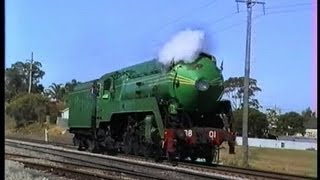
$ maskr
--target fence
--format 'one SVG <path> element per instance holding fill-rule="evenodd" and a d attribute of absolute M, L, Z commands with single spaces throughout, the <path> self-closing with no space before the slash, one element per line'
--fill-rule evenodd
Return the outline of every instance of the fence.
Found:
<path fill-rule="evenodd" d="M 317 142 L 303 142 L 299 141 L 299 142 L 294 141 L 282 140 L 266 139 L 252 138 L 248 138 L 248 145 L 254 147 L 264 147 L 271 148 L 290 149 L 305 150 L 309 149 L 313 149 L 317 150 Z M 242 145 L 242 137 L 236 137 L 236 141 L 237 145 Z"/>

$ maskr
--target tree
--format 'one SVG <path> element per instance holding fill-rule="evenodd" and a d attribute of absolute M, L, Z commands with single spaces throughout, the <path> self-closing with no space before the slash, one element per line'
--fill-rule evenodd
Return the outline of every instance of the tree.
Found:
<path fill-rule="evenodd" d="M 316 113 L 312 111 L 310 107 L 307 108 L 303 111 L 302 111 L 301 115 L 308 121 L 315 119 L 316 119 Z"/>
<path fill-rule="evenodd" d="M 316 128 L 317 126 L 317 121 L 316 112 L 313 112 L 309 106 L 308 108 L 307 108 L 303 111 L 302 111 L 301 115 L 304 119 L 306 129 L 307 128 Z"/>
<path fill-rule="evenodd" d="M 225 88 L 224 93 L 232 103 L 233 109 L 238 109 L 242 108 L 243 104 L 244 88 L 244 77 L 230 77 L 229 79 L 224 82 L 224 84 Z M 257 80 L 250 78 L 249 85 L 249 107 L 253 108 L 258 109 L 261 107 L 258 100 L 254 98 L 254 97 L 258 91 L 259 93 L 261 90 L 257 85 Z"/>
<path fill-rule="evenodd" d="M 29 77 L 30 63 L 28 62 L 24 63 L 20 61 L 17 62 L 13 64 L 12 64 L 10 68 L 6 68 L 5 71 L 5 98 L 9 103 L 12 98 L 20 93 L 23 93 L 28 91 L 29 81 Z M 42 65 L 40 62 L 36 61 L 33 63 L 32 70 L 32 79 L 31 92 L 38 93 L 44 92 L 43 91 L 44 87 L 40 84 L 39 84 L 45 73 L 42 69 L 41 71 Z"/>
<path fill-rule="evenodd" d="M 291 111 L 292 112 L 289 112 L 279 116 L 279 120 L 277 124 L 276 133 L 279 135 L 294 135 L 297 133 L 304 135 L 305 133 L 306 128 L 305 127 L 305 121 L 304 117 L 299 114 L 299 113 Z"/>
<path fill-rule="evenodd" d="M 11 68 L 7 68 L 5 71 L 5 100 L 9 102 L 12 98 L 18 94 L 23 92 L 27 92 L 27 85 L 24 78 L 22 73 L 17 69 L 13 67 Z"/>
<path fill-rule="evenodd" d="M 249 108 L 248 121 L 248 136 L 251 137 L 255 137 L 262 138 L 267 136 L 268 130 L 268 123 L 266 115 L 258 110 L 253 108 Z M 236 132 L 240 134 L 241 136 L 242 130 L 242 117 L 243 113 L 242 109 L 236 109 L 233 114 L 235 121 L 234 127 L 235 127 Z"/>
<path fill-rule="evenodd" d="M 76 81 L 78 80 L 72 79 L 72 81 L 71 82 L 67 82 L 65 85 L 66 92 L 68 93 L 73 92 L 74 89 L 76 85 L 80 83 L 81 82 Z"/>
<path fill-rule="evenodd" d="M 50 88 L 46 90 L 46 94 L 50 96 L 50 98 L 51 98 L 55 99 L 59 101 L 63 100 L 63 98 L 66 92 L 64 86 L 63 88 L 62 84 L 51 83 L 53 84 L 48 87 Z"/>
<path fill-rule="evenodd" d="M 67 82 L 65 85 L 65 88 L 66 92 L 63 98 L 66 103 L 68 103 L 68 97 L 69 93 L 73 92 L 76 85 L 80 84 L 81 82 L 78 81 L 74 79 L 72 79 L 71 82 Z"/>
<path fill-rule="evenodd" d="M 268 108 L 266 113 L 267 119 L 269 126 L 268 125 L 269 133 L 272 134 L 276 134 L 277 125 L 279 120 L 279 117 L 281 113 L 279 109 L 275 108 Z"/>

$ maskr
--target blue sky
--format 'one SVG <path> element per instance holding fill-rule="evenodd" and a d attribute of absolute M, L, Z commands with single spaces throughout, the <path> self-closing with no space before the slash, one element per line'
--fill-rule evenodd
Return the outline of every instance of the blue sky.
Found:
<path fill-rule="evenodd" d="M 226 79 L 232 76 L 244 76 L 244 67 L 246 28 L 246 11 L 245 4 L 239 4 L 240 13 L 237 13 L 237 5 L 234 0 L 175 0 L 152 1 L 142 0 L 138 1 L 120 0 L 114 1 L 98 0 L 94 1 L 76 0 L 56 0 L 52 1 L 34 0 L 6 0 L 5 5 L 5 41 L 6 45 L 5 56 L 6 67 L 9 67 L 12 63 L 30 58 L 32 50 L 34 54 L 34 59 L 41 62 L 46 73 L 42 82 L 46 87 L 53 83 L 64 83 L 72 79 L 76 79 L 82 82 L 96 78 L 107 72 L 115 70 L 156 57 L 162 46 L 176 33 L 187 28 L 205 30 L 208 46 L 208 51 L 217 57 L 219 63 L 224 60 L 224 74 Z M 300 111 L 309 106 L 313 108 L 316 97 L 312 89 L 314 83 L 312 71 L 312 66 L 315 65 L 312 59 L 312 22 L 312 7 L 316 3 L 310 0 L 299 1 L 285 0 L 267 0 L 266 5 L 266 15 L 263 16 L 263 7 L 259 5 L 254 6 L 252 34 L 251 67 L 251 77 L 257 79 L 262 91 L 257 96 L 262 106 L 266 108 L 276 105 L 284 111 Z"/>

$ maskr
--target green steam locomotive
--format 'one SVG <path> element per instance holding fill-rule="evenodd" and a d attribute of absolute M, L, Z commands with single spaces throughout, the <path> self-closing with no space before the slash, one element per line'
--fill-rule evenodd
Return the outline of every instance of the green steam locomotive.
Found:
<path fill-rule="evenodd" d="M 173 61 L 168 65 L 163 64 L 156 59 L 139 64 L 106 74 L 97 79 L 77 85 L 74 91 L 69 96 L 69 132 L 74 134 L 74 143 L 81 150 L 88 150 L 92 152 L 100 152 L 115 153 L 119 152 L 154 157 L 158 160 L 165 156 L 171 160 L 190 158 L 193 162 L 198 158 L 205 158 L 206 162 L 211 163 L 217 156 L 219 146 L 225 141 L 229 141 L 230 153 L 234 153 L 234 145 L 235 137 L 232 130 L 232 114 L 230 102 L 225 100 L 221 100 L 224 88 L 223 83 L 223 76 L 216 64 L 216 60 L 213 56 L 206 53 L 201 53 L 193 62 L 187 63 L 183 61 Z"/>

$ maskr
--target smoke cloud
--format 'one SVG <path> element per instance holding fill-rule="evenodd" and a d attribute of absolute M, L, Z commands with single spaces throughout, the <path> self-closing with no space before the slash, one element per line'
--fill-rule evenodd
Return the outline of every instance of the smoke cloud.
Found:
<path fill-rule="evenodd" d="M 163 47 L 159 53 L 158 57 L 160 62 L 164 64 L 168 64 L 169 63 L 173 60 L 176 62 L 180 60 L 184 60 L 186 62 L 192 62 L 199 54 L 202 51 L 204 42 L 204 32 L 199 30 L 192 30 L 188 29 L 178 33 L 169 40 Z"/>

